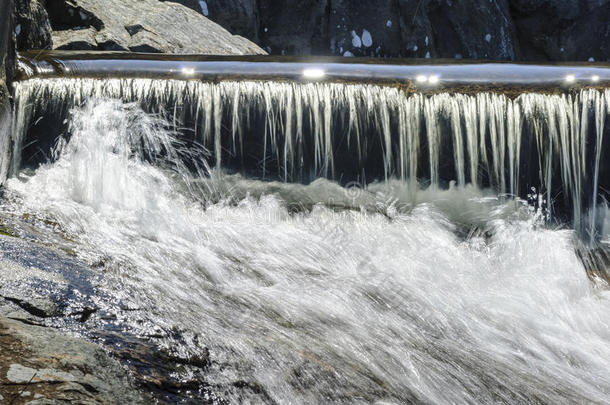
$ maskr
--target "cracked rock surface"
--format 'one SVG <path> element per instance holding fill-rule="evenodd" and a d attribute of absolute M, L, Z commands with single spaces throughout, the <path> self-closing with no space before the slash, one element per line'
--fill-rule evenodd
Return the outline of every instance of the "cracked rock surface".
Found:
<path fill-rule="evenodd" d="M 98 346 L 80 339 L 67 336 L 53 329 L 27 323 L 22 320 L 0 318 L 0 350 L 2 357 L 0 364 L 0 400 L 13 404 L 61 404 L 68 403 L 91 404 L 138 404 L 146 402 L 131 385 L 126 373 L 118 362 L 110 357 Z"/>
<path fill-rule="evenodd" d="M 108 0 L 103 2 L 95 0 L 51 0 L 46 3 L 53 30 L 53 43 L 55 49 L 75 49 L 112 50 L 142 52 L 183 53 L 229 55 L 238 54 L 265 54 L 263 50 L 245 38 L 234 35 L 202 15 L 183 5 L 171 2 L 161 2 L 157 0 L 142 0 L 134 1 Z"/>

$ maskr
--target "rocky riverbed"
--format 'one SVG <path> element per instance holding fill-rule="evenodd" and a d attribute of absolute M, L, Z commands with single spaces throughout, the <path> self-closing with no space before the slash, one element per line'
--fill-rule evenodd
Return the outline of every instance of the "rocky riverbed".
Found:
<path fill-rule="evenodd" d="M 2 274 L 0 291 L 0 399 L 12 404 L 29 403 L 34 404 L 63 403 L 110 404 L 150 403 L 156 401 L 171 403 L 190 400 L 211 403 L 221 401 L 204 379 L 204 370 L 208 367 L 209 357 L 207 349 L 198 344 L 197 335 L 156 324 L 150 320 L 154 309 L 137 307 L 128 301 L 114 302 L 97 291 L 93 284 L 98 277 L 89 266 L 74 257 L 65 245 L 61 249 L 45 246 L 46 242 L 36 241 L 37 231 L 27 226 L 31 219 L 19 220 L 23 226 L 9 227 L 3 225 L 0 237 L 0 267 Z"/>

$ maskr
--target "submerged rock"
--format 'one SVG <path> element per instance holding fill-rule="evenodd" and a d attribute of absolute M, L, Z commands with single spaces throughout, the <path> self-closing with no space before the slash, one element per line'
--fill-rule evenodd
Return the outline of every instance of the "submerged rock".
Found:
<path fill-rule="evenodd" d="M 77 49 L 116 50 L 146 52 L 212 54 L 224 55 L 237 54 L 264 54 L 263 50 L 245 38 L 234 35 L 191 9 L 176 3 L 153 0 L 144 0 L 136 2 L 127 2 L 115 0 L 101 2 L 96 0 L 49 0 L 47 7 L 54 30 L 53 37 L 56 49 Z"/>

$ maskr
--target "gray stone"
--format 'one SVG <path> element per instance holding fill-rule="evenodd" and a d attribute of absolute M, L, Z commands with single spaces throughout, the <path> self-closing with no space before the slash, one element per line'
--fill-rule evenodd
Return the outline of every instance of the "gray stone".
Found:
<path fill-rule="evenodd" d="M 58 0 L 50 0 L 47 6 L 55 30 L 53 35 L 58 49 L 69 49 L 124 50 L 143 52 L 184 53 L 229 55 L 234 54 L 264 54 L 263 50 L 256 45 L 242 37 L 231 34 L 226 30 L 198 13 L 180 4 L 169 2 L 160 2 L 156 0 L 125 1 L 119 0 L 107 0 L 102 2 L 95 0 L 72 0 L 65 2 Z"/>
<path fill-rule="evenodd" d="M 109 404 L 113 403 L 138 404 L 146 402 L 130 384 L 126 373 L 118 362 L 112 359 L 98 346 L 80 339 L 67 336 L 53 329 L 25 324 L 14 320 L 0 318 L 0 350 L 3 354 L 0 358 L 0 388 L 2 395 L 12 397 L 26 390 L 37 398 L 30 403 L 39 404 L 54 403 L 53 399 L 69 403 Z"/>
<path fill-rule="evenodd" d="M 197 12 L 205 15 L 201 5 L 202 3 L 201 1 L 197 0 L 159 0 L 162 1 L 170 1 L 176 3 L 181 4 Z"/>
<path fill-rule="evenodd" d="M 55 49 L 64 50 L 95 50 L 98 46 L 96 39 L 97 30 L 91 27 L 80 30 L 59 30 L 53 31 L 53 40 Z"/>
<path fill-rule="evenodd" d="M 20 364 L 12 364 L 9 368 L 7 375 L 7 379 L 11 382 L 16 383 L 23 384 L 43 382 L 47 383 L 68 382 L 74 382 L 78 381 L 78 378 L 71 374 L 60 370 L 44 368 L 45 369 L 35 369 L 23 366 Z"/>

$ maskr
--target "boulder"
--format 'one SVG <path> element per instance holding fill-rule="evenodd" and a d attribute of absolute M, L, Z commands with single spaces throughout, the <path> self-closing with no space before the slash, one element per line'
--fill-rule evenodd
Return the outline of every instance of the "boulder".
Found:
<path fill-rule="evenodd" d="M 245 38 L 231 34 L 226 30 L 200 14 L 180 4 L 155 0 L 124 1 L 118 0 L 107 0 L 102 2 L 97 0 L 48 0 L 47 7 L 52 24 L 55 49 L 75 49 L 118 50 L 144 52 L 182 53 L 227 55 L 236 54 L 264 54 L 263 50 Z"/>

